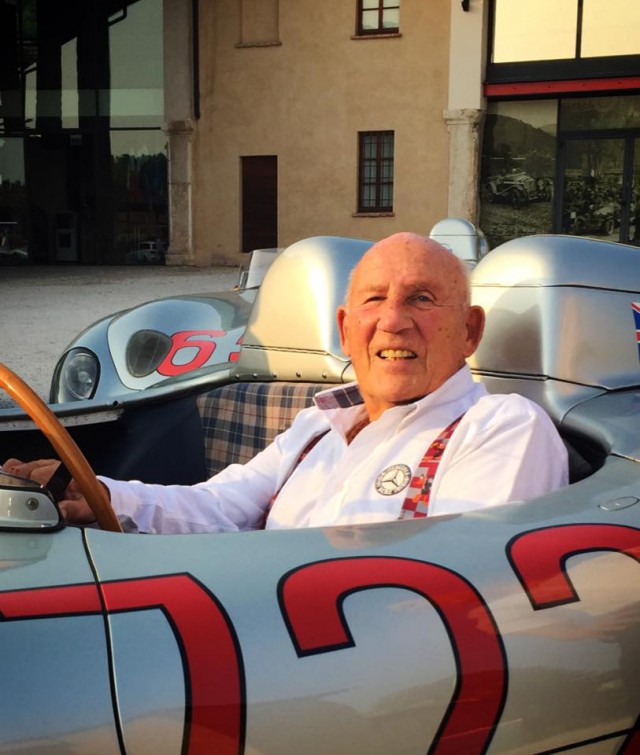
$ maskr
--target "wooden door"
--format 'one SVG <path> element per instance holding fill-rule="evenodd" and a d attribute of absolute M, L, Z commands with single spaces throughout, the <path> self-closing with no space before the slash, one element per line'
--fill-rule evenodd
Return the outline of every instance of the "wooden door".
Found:
<path fill-rule="evenodd" d="M 278 224 L 277 220 L 278 210 L 277 185 L 277 156 L 254 156 L 241 158 L 242 162 L 242 251 L 247 253 L 257 249 L 278 247 Z"/>

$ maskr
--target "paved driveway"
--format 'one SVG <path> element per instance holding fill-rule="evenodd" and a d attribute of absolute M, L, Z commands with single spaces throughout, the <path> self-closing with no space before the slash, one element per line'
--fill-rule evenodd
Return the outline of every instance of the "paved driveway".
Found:
<path fill-rule="evenodd" d="M 48 395 L 49 383 L 56 361 L 66 345 L 81 331 L 99 318 L 161 296 L 229 290 L 237 282 L 237 268 L 222 267 L 201 269 L 179 267 L 89 267 L 1 266 L 0 271 L 0 361 L 14 371 L 45 399 Z M 0 407 L 12 405 L 5 393 L 0 390 Z"/>

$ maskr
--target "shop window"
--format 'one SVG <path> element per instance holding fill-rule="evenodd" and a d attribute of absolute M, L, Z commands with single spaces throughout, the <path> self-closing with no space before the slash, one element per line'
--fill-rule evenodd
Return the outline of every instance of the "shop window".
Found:
<path fill-rule="evenodd" d="M 638 187 L 640 183 L 638 168 L 639 142 L 637 125 L 640 121 L 640 95 L 563 99 L 560 103 L 558 132 L 560 141 L 558 172 L 557 225 L 561 233 L 593 236 L 611 241 L 638 243 Z"/>
<path fill-rule="evenodd" d="M 580 43 L 580 55 L 584 58 L 638 54 L 638 38 L 640 34 L 640 3 L 624 0 L 584 0 L 583 6 Z"/>
<path fill-rule="evenodd" d="M 0 117 L 5 116 L 5 128 L 10 131 L 72 129 L 85 128 L 88 119 L 100 116 L 111 118 L 111 127 L 161 126 L 164 119 L 162 0 L 141 0 L 120 3 L 115 11 L 106 1 L 79 5 L 71 1 L 54 3 L 42 0 L 24 0 L 18 3 L 0 5 Z"/>
<path fill-rule="evenodd" d="M 279 0 L 240 0 L 240 34 L 239 47 L 245 47 L 279 45 Z"/>
<path fill-rule="evenodd" d="M 399 32 L 399 22 L 400 0 L 358 0 L 357 5 L 357 23 L 356 34 L 360 36 L 386 34 Z"/>
<path fill-rule="evenodd" d="M 378 132 L 360 132 L 359 137 L 359 171 L 358 194 L 358 213 L 364 213 L 393 212 L 394 151 L 394 131 L 380 131 Z"/>
<path fill-rule="evenodd" d="M 101 88 L 99 92 L 100 116 L 110 116 L 110 127 L 160 127 L 164 119 L 163 34 L 162 0 L 138 0 L 123 11 L 116 12 L 109 20 L 109 89 Z"/>
<path fill-rule="evenodd" d="M 115 251 L 114 258 L 119 262 L 139 264 L 164 261 L 164 253 L 168 246 L 167 148 L 165 136 L 160 130 L 114 130 L 110 131 L 111 151 L 111 170 L 115 210 L 113 231 Z"/>
<path fill-rule="evenodd" d="M 640 70 L 640 58 L 637 41 L 640 34 L 640 3 L 623 0 L 505 0 L 492 0 L 491 52 L 486 79 L 491 82 L 537 80 L 637 74 Z"/>
<path fill-rule="evenodd" d="M 512 238 L 531 234 L 552 232 L 553 224 L 553 196 L 555 180 L 557 100 L 529 102 L 494 102 L 489 105 L 484 130 L 481 176 L 481 212 L 480 225 L 492 248 Z"/>
<path fill-rule="evenodd" d="M 625 156 L 625 139 L 589 138 L 567 140 L 564 146 L 561 193 L 563 206 L 560 232 L 584 236 L 593 236 L 619 242 L 623 193 L 623 180 Z"/>
<path fill-rule="evenodd" d="M 27 221 L 28 205 L 25 181 L 24 154 L 24 141 L 19 138 L 1 138 L 0 143 L 0 264 L 6 263 L 13 264 L 29 261 L 29 257 L 27 233 L 28 226 Z"/>
<path fill-rule="evenodd" d="M 514 4 L 513 0 L 495 0 L 492 60 L 496 63 L 574 58 L 576 49 L 577 19 L 577 0 L 520 0 Z"/>
<path fill-rule="evenodd" d="M 630 95 L 617 97 L 599 97 L 568 99 L 562 100 L 559 118 L 559 129 L 564 132 L 615 129 L 637 129 L 640 122 L 640 95 Z"/>

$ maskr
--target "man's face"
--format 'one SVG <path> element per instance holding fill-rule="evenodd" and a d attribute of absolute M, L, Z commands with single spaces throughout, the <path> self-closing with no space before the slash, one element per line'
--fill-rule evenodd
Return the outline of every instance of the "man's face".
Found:
<path fill-rule="evenodd" d="M 468 307 L 464 272 L 453 255 L 437 243 L 409 233 L 399 233 L 378 243 L 367 252 L 354 271 L 347 307 L 338 308 L 338 320 L 343 350 L 351 359 L 370 419 L 374 420 L 388 408 L 420 398 L 437 389 L 464 364 L 464 360 L 474 352 L 482 335 L 484 316 L 480 307 Z"/>

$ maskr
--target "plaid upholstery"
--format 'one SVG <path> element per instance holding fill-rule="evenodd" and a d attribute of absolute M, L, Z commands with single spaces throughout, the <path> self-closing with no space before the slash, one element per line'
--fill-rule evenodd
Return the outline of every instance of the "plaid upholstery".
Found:
<path fill-rule="evenodd" d="M 275 436 L 288 428 L 298 412 L 313 403 L 313 396 L 318 392 L 327 388 L 327 384 L 274 382 L 270 383 L 234 383 L 217 388 L 199 397 L 198 407 L 202 420 L 205 444 L 205 458 L 208 475 L 212 476 L 232 463 L 245 463 L 271 442 Z"/>

